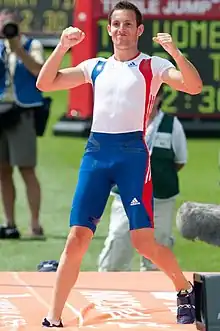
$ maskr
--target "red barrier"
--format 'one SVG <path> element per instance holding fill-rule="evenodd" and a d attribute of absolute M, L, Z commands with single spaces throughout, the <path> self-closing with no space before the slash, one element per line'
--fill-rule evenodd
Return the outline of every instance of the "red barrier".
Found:
<path fill-rule="evenodd" d="M 72 65 L 75 66 L 84 60 L 93 57 L 95 53 L 96 43 L 96 25 L 92 15 L 93 9 L 93 1 L 89 0 L 81 0 L 76 2 L 73 20 L 75 26 L 79 28 L 85 32 L 86 36 L 83 42 L 78 45 L 72 49 Z M 86 84 L 84 85 L 70 90 L 69 97 L 69 105 L 68 114 L 71 116 L 79 116 L 83 118 L 91 117 L 92 111 L 92 101 L 93 97 L 92 90 L 90 84 Z"/>

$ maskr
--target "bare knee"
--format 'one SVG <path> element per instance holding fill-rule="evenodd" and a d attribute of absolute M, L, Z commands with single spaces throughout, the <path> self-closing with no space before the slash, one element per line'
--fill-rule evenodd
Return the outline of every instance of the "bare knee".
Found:
<path fill-rule="evenodd" d="M 82 258 L 86 252 L 89 246 L 91 240 L 93 236 L 93 234 L 91 230 L 85 227 L 75 226 L 74 225 L 71 229 L 69 234 L 67 240 L 64 250 L 64 254 L 68 256 L 69 258 L 74 257 L 74 259 L 78 258 Z"/>
<path fill-rule="evenodd" d="M 9 180 L 11 180 L 13 172 L 13 168 L 10 165 L 6 164 L 1 164 L 0 167 L 0 180 L 1 182 L 5 182 Z"/>
<path fill-rule="evenodd" d="M 140 255 L 146 256 L 146 254 L 149 255 L 147 254 L 151 255 L 157 244 L 155 240 L 154 229 L 150 228 L 143 228 L 145 229 L 133 230 L 131 232 L 131 239 L 133 247 L 135 248 Z"/>

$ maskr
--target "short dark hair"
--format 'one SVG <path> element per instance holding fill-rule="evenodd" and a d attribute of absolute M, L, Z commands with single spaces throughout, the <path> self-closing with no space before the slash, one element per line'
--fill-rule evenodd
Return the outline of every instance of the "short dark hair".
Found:
<path fill-rule="evenodd" d="M 136 16 L 136 18 L 137 26 L 141 26 L 139 25 L 143 24 L 143 18 L 141 13 L 137 6 L 136 6 L 132 3 L 128 1 L 120 1 L 113 7 L 108 16 L 109 25 L 111 22 L 112 15 L 115 10 L 130 10 L 135 12 Z"/>

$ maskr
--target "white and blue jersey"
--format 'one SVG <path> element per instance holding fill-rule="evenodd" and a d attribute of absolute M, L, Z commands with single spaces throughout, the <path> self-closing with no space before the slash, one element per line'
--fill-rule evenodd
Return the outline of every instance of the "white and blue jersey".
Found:
<path fill-rule="evenodd" d="M 158 91 L 162 83 L 162 73 L 173 65 L 167 60 L 157 57 L 153 57 L 140 53 L 135 59 L 123 62 L 115 60 L 114 56 L 107 59 L 97 58 L 86 60 L 79 65 L 84 74 L 86 82 L 92 84 L 94 91 L 94 97 L 93 120 L 90 135 L 81 164 L 78 183 L 73 201 L 69 224 L 88 227 L 94 232 L 106 205 L 112 186 L 117 185 L 119 189 L 121 198 L 130 223 L 130 230 L 153 226 L 153 197 L 149 155 L 144 137 L 148 120 Z"/>
<path fill-rule="evenodd" d="M 124 62 L 116 61 L 113 56 L 107 59 L 101 58 L 90 59 L 83 62 L 79 65 L 84 73 L 87 82 L 92 84 L 94 91 L 94 99 L 92 132 L 113 133 L 119 133 L 139 131 L 144 131 L 146 126 L 146 122 L 151 111 L 157 93 L 162 83 L 162 75 L 164 71 L 173 66 L 173 64 L 167 60 L 155 56 L 151 57 L 142 53 L 140 53 L 135 59 Z"/>

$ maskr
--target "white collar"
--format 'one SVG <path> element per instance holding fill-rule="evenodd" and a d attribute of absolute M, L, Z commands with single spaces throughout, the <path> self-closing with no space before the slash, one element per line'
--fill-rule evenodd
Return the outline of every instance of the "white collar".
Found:
<path fill-rule="evenodd" d="M 130 62 L 136 61 L 136 60 L 140 58 L 138 57 L 142 56 L 142 54 L 140 51 L 135 58 L 125 61 L 120 61 L 115 59 L 114 54 L 108 58 L 110 59 L 108 60 L 112 61 L 112 62 L 120 65 L 121 64 L 126 64 Z"/>

